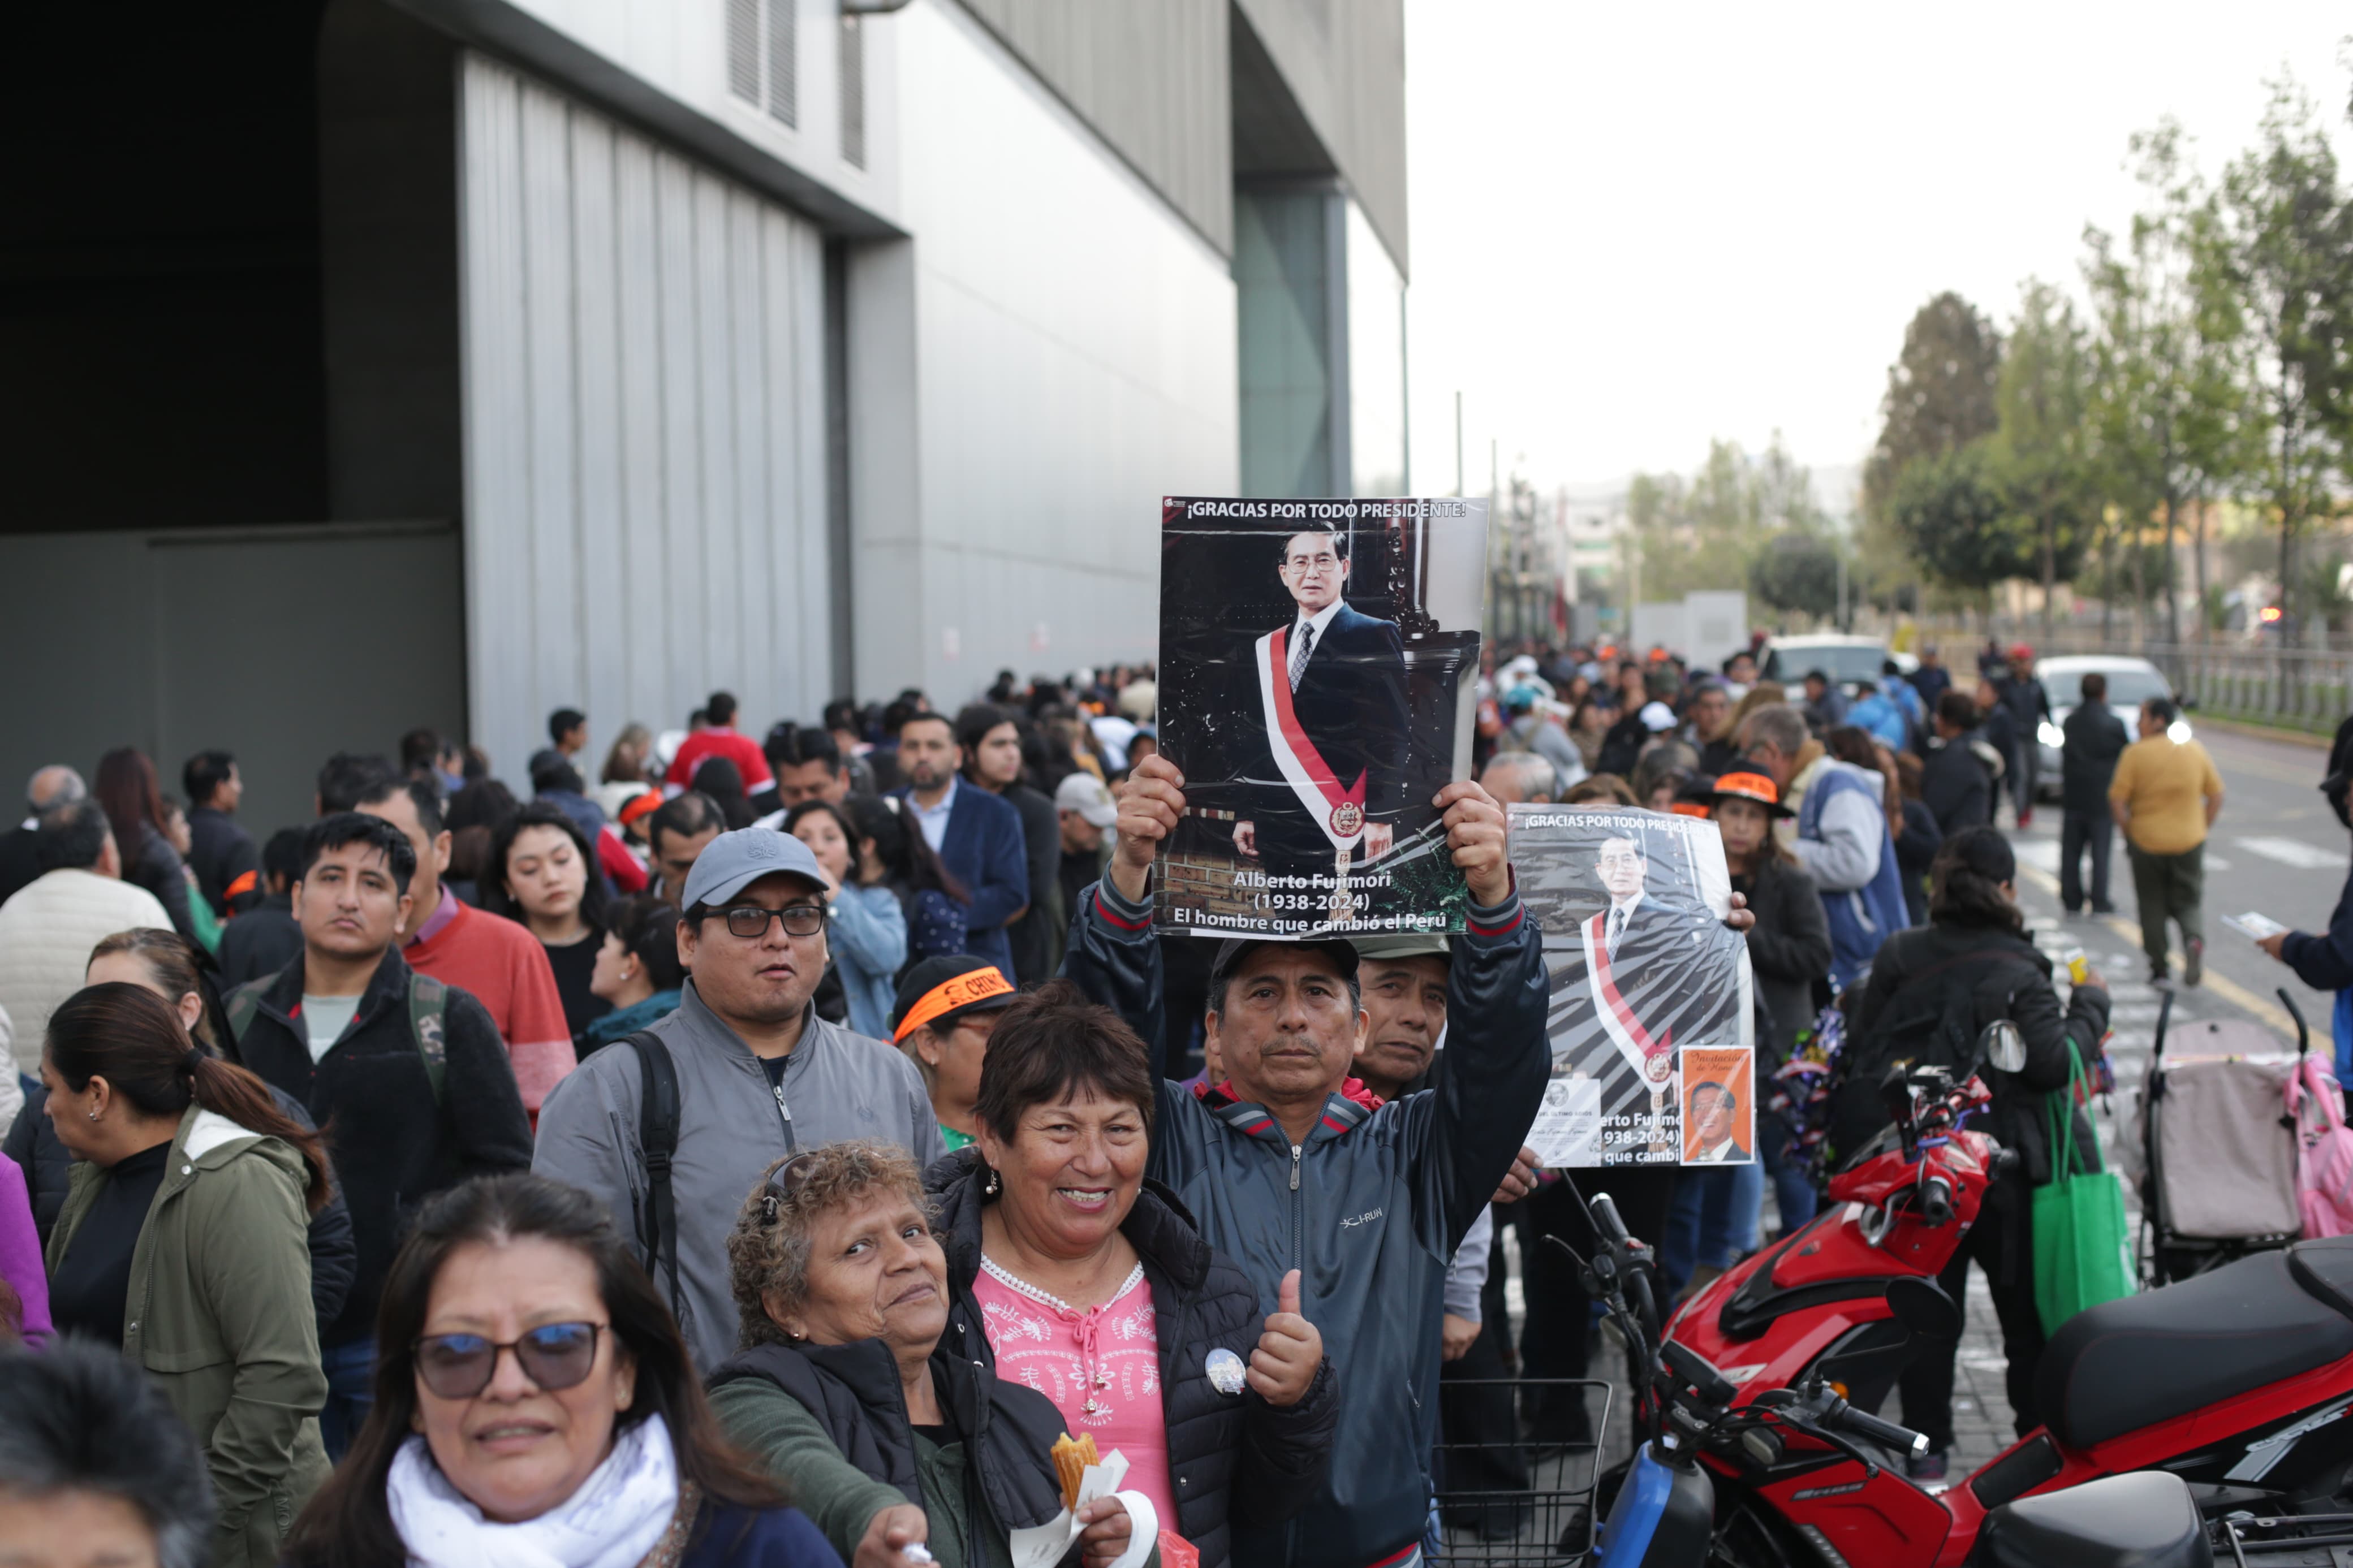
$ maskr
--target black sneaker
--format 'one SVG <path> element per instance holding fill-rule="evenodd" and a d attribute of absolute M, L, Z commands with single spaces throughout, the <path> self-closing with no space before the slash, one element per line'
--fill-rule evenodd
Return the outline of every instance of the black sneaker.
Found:
<path fill-rule="evenodd" d="M 2159 988 L 2170 988 L 2171 981 L 2168 971 L 2164 966 L 2153 965 L 2149 969 L 2148 984 Z"/>
<path fill-rule="evenodd" d="M 2185 963 L 2182 984 L 2187 987 L 2194 988 L 2200 985 L 2202 976 L 2204 943 L 2202 938 L 2193 938 L 2185 942 Z"/>
<path fill-rule="evenodd" d="M 1909 1458 L 1905 1460 L 1907 1477 L 1916 1482 L 1936 1482 L 1947 1479 L 1949 1464 L 1947 1453 L 1942 1452 L 1931 1452 L 1926 1454 Z"/>

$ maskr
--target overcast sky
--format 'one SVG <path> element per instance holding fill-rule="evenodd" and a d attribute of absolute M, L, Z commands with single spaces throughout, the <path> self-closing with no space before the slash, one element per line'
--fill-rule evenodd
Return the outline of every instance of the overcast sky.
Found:
<path fill-rule="evenodd" d="M 1463 392 L 1466 489 L 1486 489 L 1490 437 L 1541 487 L 1608 483 L 1637 469 L 1693 469 L 1717 436 L 1759 449 L 1778 427 L 1800 460 L 1824 469 L 1858 466 L 1877 431 L 1877 405 L 1909 315 L 1935 291 L 1952 288 L 2003 321 L 2030 273 L 2079 288 L 2084 224 L 2124 226 L 2138 195 L 2125 164 L 2130 133 L 2175 115 L 2210 174 L 2253 138 L 2269 78 L 2287 65 L 2342 131 L 2347 75 L 2337 60 L 2353 16 L 2347 4 L 1855 5 L 1639 5 L 1588 0 L 1406 0 L 1411 267 L 1409 310 L 1414 489 L 1440 493 L 1455 482 L 1453 393 Z"/>

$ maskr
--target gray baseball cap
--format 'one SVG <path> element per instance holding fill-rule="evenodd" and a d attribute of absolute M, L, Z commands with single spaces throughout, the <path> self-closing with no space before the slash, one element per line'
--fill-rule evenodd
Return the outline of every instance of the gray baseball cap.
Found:
<path fill-rule="evenodd" d="M 1065 777 L 1058 786 L 1054 799 L 1057 810 L 1075 812 L 1096 828 L 1108 828 L 1116 822 L 1118 806 L 1105 784 L 1092 773 L 1080 770 Z"/>
<path fill-rule="evenodd" d="M 821 893 L 828 885 L 810 848 L 799 839 L 768 827 L 752 826 L 723 833 L 712 840 L 699 856 L 687 878 L 682 903 L 685 909 L 722 904 L 761 878 L 780 873 L 800 878 Z"/>

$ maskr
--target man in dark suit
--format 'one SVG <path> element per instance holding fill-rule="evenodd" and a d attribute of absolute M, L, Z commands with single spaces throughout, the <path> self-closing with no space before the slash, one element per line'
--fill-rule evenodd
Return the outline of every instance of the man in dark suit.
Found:
<path fill-rule="evenodd" d="M 1694 941 L 1695 934 L 1719 922 L 1705 907 L 1672 904 L 1647 893 L 1647 857 L 1639 837 L 1606 837 L 1599 847 L 1594 868 L 1609 904 L 1580 925 L 1593 1012 L 1603 1034 L 1650 1091 L 1650 1113 L 1663 1114 L 1676 1070 L 1676 1046 L 1737 1044 L 1739 1016 L 1746 1000 L 1738 973 L 1738 946 Z"/>
<path fill-rule="evenodd" d="M 1026 840 L 1020 815 L 1008 801 L 958 778 L 965 756 L 946 716 L 926 711 L 909 715 L 899 731 L 898 765 L 909 786 L 899 795 L 923 837 L 970 895 L 965 952 L 996 963 L 1014 984 L 1047 977 L 1016 973 L 1008 928 L 1026 911 L 1030 899 Z"/>
<path fill-rule="evenodd" d="M 1249 684 L 1238 700 L 1255 738 L 1245 790 L 1247 814 L 1235 823 L 1232 840 L 1242 857 L 1259 861 L 1272 877 L 1335 876 L 1342 853 L 1356 869 L 1376 861 L 1393 847 L 1404 801 L 1409 725 L 1402 640 L 1397 624 L 1355 611 L 1342 599 L 1349 572 L 1346 538 L 1336 531 L 1312 528 L 1287 538 L 1278 571 L 1296 609 L 1291 623 L 1253 643 Z"/>
<path fill-rule="evenodd" d="M 83 779 L 73 768 L 55 763 L 36 771 L 27 785 L 27 819 L 0 837 L 0 904 L 42 874 L 37 861 L 37 818 L 49 809 L 85 799 L 88 792 Z"/>
<path fill-rule="evenodd" d="M 1746 1163 L 1750 1152 L 1735 1139 L 1737 1103 L 1732 1090 L 1723 1084 L 1710 1079 L 1694 1086 L 1688 1094 L 1688 1115 L 1696 1148 L 1689 1163 Z"/>
<path fill-rule="evenodd" d="M 2081 701 L 2063 724 L 2061 881 L 2062 902 L 2069 914 L 2080 912 L 2085 905 L 2081 863 L 2087 849 L 2091 860 L 2090 909 L 2098 915 L 2115 912 L 2110 895 L 2110 868 L 2113 820 L 2106 797 L 2120 756 L 2131 741 L 2125 725 L 2105 702 L 2106 680 L 2102 672 L 2090 671 L 2080 679 Z"/>

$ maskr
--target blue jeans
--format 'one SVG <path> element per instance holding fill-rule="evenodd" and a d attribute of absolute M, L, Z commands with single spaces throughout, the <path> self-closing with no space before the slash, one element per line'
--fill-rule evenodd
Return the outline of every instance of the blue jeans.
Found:
<path fill-rule="evenodd" d="M 1780 1221 L 1780 1235 L 1787 1237 L 1815 1217 L 1821 1199 L 1805 1163 L 1787 1157 L 1785 1132 L 1777 1125 L 1768 1135 L 1763 1125 L 1764 1118 L 1760 1116 L 1758 1134 L 1762 1163 L 1772 1183 Z"/>
<path fill-rule="evenodd" d="M 1683 1167 L 1678 1174 L 1660 1261 L 1670 1295 L 1679 1295 L 1699 1266 L 1721 1270 L 1757 1247 L 1764 1178 L 1762 1167 L 1754 1160 L 1741 1164 Z"/>
<path fill-rule="evenodd" d="M 322 1435 L 329 1460 L 339 1463 L 372 1405 L 376 1349 L 372 1339 L 365 1338 L 343 1344 L 322 1347 L 321 1363 L 330 1388 L 320 1417 Z"/>

